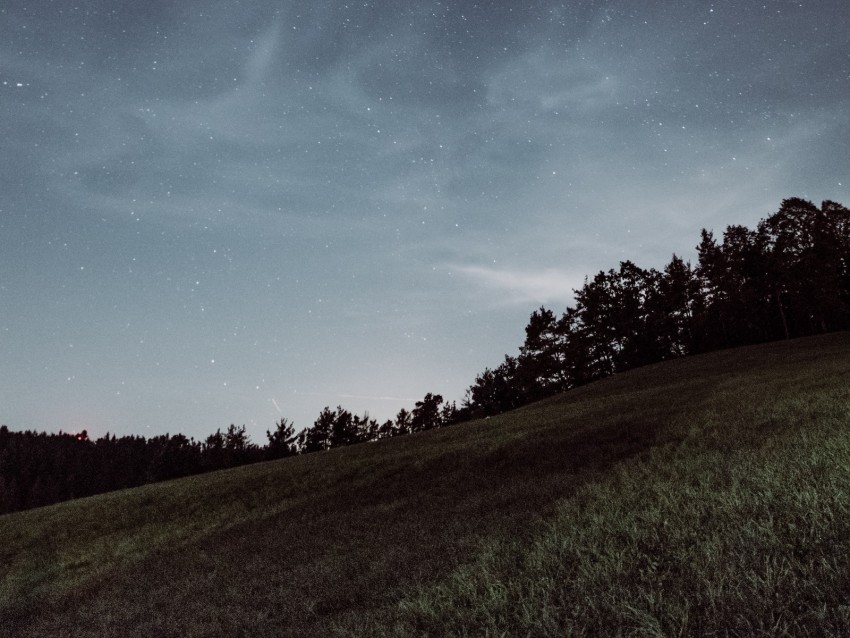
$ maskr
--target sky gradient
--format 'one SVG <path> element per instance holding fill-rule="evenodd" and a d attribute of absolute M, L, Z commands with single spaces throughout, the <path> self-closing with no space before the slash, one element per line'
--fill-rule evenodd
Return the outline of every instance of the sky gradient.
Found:
<path fill-rule="evenodd" d="M 235 422 L 260 443 L 281 416 L 308 427 L 326 404 L 386 419 L 431 391 L 459 401 L 477 373 L 518 349 L 529 314 L 541 303 L 561 312 L 585 277 L 628 258 L 645 267 L 662 267 L 674 252 L 693 261 L 701 227 L 720 233 L 730 223 L 753 225 L 791 196 L 850 203 L 850 44 L 847 1 L 797 2 L 327 2 L 320 0 L 284 2 L 59 2 L 9 0 L 0 7 L 0 421 L 15 429 L 151 435 L 180 432 L 199 438 Z"/>

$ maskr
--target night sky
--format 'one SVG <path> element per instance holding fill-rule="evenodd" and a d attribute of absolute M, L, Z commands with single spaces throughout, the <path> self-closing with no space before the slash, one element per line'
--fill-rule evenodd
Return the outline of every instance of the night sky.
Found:
<path fill-rule="evenodd" d="M 644 267 L 662 267 L 674 252 L 693 261 L 701 227 L 721 233 L 727 224 L 754 224 L 792 196 L 850 204 L 850 12 L 846 0 L 749 2 L 470 2 L 85 1 L 5 0 L 0 6 L 0 421 L 15 429 L 151 435 L 180 432 L 200 438 L 231 423 L 244 424 L 258 444 L 281 416 L 308 427 L 326 404 L 386 419 L 431 391 L 458 402 L 477 374 L 519 348 L 529 314 L 542 303 L 561 312 L 585 277 L 629 258 Z"/>

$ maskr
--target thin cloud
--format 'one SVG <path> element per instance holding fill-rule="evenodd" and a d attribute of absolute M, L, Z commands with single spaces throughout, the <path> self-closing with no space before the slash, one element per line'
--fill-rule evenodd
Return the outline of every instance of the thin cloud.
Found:
<path fill-rule="evenodd" d="M 338 397 L 345 399 L 371 400 L 378 401 L 388 401 L 409 403 L 413 403 L 417 399 L 398 397 L 365 395 L 349 394 L 339 394 Z"/>
<path fill-rule="evenodd" d="M 454 269 L 469 280 L 489 291 L 500 292 L 502 301 L 512 304 L 567 302 L 572 300 L 574 291 L 583 281 L 584 276 L 558 269 L 522 270 L 501 269 L 470 265 L 456 266 Z"/>

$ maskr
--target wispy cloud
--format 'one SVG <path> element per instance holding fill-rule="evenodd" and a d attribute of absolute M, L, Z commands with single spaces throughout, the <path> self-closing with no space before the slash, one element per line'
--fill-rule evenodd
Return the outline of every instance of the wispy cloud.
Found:
<path fill-rule="evenodd" d="M 491 292 L 500 294 L 497 301 L 507 304 L 548 303 L 555 302 L 567 303 L 573 299 L 573 291 L 581 286 L 584 276 L 573 272 L 552 268 L 532 270 L 503 269 L 472 265 L 455 266 L 454 270 L 472 282 Z"/>
<path fill-rule="evenodd" d="M 399 397 L 370 395 L 348 394 L 339 394 L 338 397 L 346 399 L 354 399 L 367 400 L 396 402 L 413 403 L 417 399 Z"/>

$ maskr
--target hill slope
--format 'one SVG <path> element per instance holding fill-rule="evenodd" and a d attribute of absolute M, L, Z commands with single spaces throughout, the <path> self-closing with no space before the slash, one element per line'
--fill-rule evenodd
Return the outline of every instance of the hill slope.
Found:
<path fill-rule="evenodd" d="M 0 517 L 0 634 L 15 636 L 590 635 L 765 635 L 850 633 L 850 334 L 844 333 L 691 357 L 632 371 L 499 417 L 407 437 L 162 483 Z"/>

